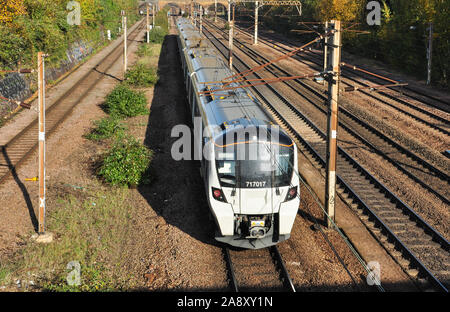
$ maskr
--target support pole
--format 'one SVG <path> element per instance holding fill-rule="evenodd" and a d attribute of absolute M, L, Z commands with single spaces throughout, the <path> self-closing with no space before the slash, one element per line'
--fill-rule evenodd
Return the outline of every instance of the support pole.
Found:
<path fill-rule="evenodd" d="M 254 45 L 257 45 L 258 43 L 258 8 L 259 3 L 257 0 L 255 3 L 255 16 L 254 33 Z"/>
<path fill-rule="evenodd" d="M 46 205 L 45 198 L 46 193 L 45 190 L 45 80 L 44 57 L 44 52 L 38 52 L 38 92 L 39 114 L 38 120 L 39 126 L 39 133 L 38 135 L 39 145 L 39 211 L 38 234 L 45 234 L 45 215 Z"/>
<path fill-rule="evenodd" d="M 427 73 L 427 85 L 430 85 L 431 81 L 432 61 L 432 53 L 433 33 L 433 23 L 431 22 L 430 21 L 428 31 L 429 29 L 429 36 L 427 54 L 428 63 L 427 68 L 428 68 Z"/>
<path fill-rule="evenodd" d="M 329 37 L 325 36 L 324 41 L 324 59 L 323 63 L 324 63 L 323 67 L 323 71 L 326 72 L 328 67 L 328 38 Z M 325 24 L 325 33 L 329 32 L 328 31 L 328 21 L 326 21 Z M 321 83 L 325 84 L 325 80 Z"/>
<path fill-rule="evenodd" d="M 234 23 L 234 19 L 235 5 L 232 5 L 233 14 L 232 19 L 229 23 L 230 27 L 229 28 L 229 67 L 231 71 L 233 68 L 232 64 L 233 60 L 233 41 Z"/>
<path fill-rule="evenodd" d="M 155 7 L 153 3 L 152 8 L 152 30 L 155 26 Z"/>
<path fill-rule="evenodd" d="M 146 12 L 146 20 L 147 36 L 147 43 L 149 43 L 149 35 L 150 29 L 149 12 L 149 5 L 147 5 Z"/>
<path fill-rule="evenodd" d="M 333 73 L 332 77 L 329 78 L 328 83 L 329 106 L 328 111 L 327 162 L 326 191 L 325 193 L 326 211 L 329 217 L 325 216 L 325 221 L 328 228 L 332 228 L 332 220 L 334 223 L 335 217 L 335 207 L 336 185 L 336 167 L 337 145 L 338 112 L 338 101 L 340 70 L 341 48 L 341 25 L 340 21 L 333 20 L 331 22 L 335 32 L 333 34 L 331 54 L 331 65 Z"/>
<path fill-rule="evenodd" d="M 228 0 L 228 23 L 230 23 L 231 19 L 231 0 Z"/>
<path fill-rule="evenodd" d="M 214 18 L 214 22 L 217 23 L 217 0 L 215 0 L 215 11 Z"/>
<path fill-rule="evenodd" d="M 202 21 L 203 7 L 201 6 L 199 6 L 200 14 L 199 20 L 200 18 L 199 25 L 200 25 L 199 27 L 199 32 L 201 37 L 202 35 Z"/>
<path fill-rule="evenodd" d="M 125 16 L 123 17 L 124 25 L 124 50 L 123 55 L 124 53 L 123 60 L 123 70 L 124 74 L 126 73 L 127 69 L 127 17 Z"/>
<path fill-rule="evenodd" d="M 194 26 L 197 27 L 197 8 L 194 4 Z"/>

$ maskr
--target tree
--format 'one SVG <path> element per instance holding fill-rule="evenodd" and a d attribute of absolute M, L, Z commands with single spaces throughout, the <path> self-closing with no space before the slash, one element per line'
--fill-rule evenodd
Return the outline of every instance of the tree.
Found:
<path fill-rule="evenodd" d="M 8 23 L 12 22 L 15 17 L 26 14 L 26 10 L 24 4 L 24 0 L 0 0 L 0 23 Z"/>

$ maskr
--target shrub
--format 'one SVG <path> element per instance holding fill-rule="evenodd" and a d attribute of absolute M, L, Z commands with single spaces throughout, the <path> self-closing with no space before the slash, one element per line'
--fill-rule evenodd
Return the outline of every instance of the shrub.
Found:
<path fill-rule="evenodd" d="M 99 171 L 99 175 L 103 177 L 107 182 L 113 185 L 122 185 L 135 186 L 139 184 L 146 184 L 150 182 L 150 178 L 148 174 L 148 169 L 153 153 L 147 147 L 140 143 L 133 137 L 128 138 L 120 137 L 115 143 L 104 159 Z"/>
<path fill-rule="evenodd" d="M 90 140 L 98 141 L 109 138 L 115 135 L 122 133 L 125 128 L 125 126 L 121 123 L 119 119 L 114 116 L 110 116 L 94 121 L 95 128 L 88 134 L 85 137 Z"/>
<path fill-rule="evenodd" d="M 149 112 L 147 108 L 147 101 L 145 95 L 141 92 L 137 92 L 132 90 L 125 85 L 120 84 L 107 96 L 105 103 L 105 108 L 107 112 L 113 116 L 120 117 L 131 117 L 141 115 L 148 114 Z"/>
<path fill-rule="evenodd" d="M 164 39 L 164 38 L 167 34 L 167 32 L 162 28 L 160 28 L 156 27 L 152 29 L 149 34 L 149 39 L 151 42 L 158 43 L 163 43 Z"/>
<path fill-rule="evenodd" d="M 136 86 L 145 87 L 153 85 L 157 82 L 158 78 L 155 68 L 150 68 L 142 64 L 137 64 L 131 69 L 127 71 L 125 76 L 127 83 L 131 84 Z"/>
<path fill-rule="evenodd" d="M 153 55 L 152 50 L 150 46 L 151 45 L 145 44 L 141 44 L 138 49 L 136 53 L 139 57 L 149 57 Z"/>

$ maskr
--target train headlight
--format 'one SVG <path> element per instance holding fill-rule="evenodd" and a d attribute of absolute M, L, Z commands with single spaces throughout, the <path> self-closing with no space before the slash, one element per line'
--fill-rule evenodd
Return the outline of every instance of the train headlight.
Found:
<path fill-rule="evenodd" d="M 225 198 L 225 196 L 222 191 L 223 190 L 221 190 L 217 188 L 212 187 L 212 192 L 214 199 L 218 200 L 219 201 L 225 202 L 225 203 L 227 202 Z"/>
<path fill-rule="evenodd" d="M 297 186 L 293 186 L 295 187 L 291 187 L 288 192 L 286 196 L 285 202 L 286 201 L 288 201 L 293 199 L 293 198 L 297 197 Z"/>

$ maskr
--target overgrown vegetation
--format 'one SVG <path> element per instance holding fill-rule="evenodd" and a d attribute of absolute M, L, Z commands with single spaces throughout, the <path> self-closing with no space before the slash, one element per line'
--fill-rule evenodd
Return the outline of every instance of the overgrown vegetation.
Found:
<path fill-rule="evenodd" d="M 98 141 L 110 138 L 114 136 L 122 134 L 125 128 L 125 127 L 119 118 L 115 116 L 107 116 L 107 117 L 94 121 L 95 128 L 89 133 L 85 137 L 90 140 Z"/>
<path fill-rule="evenodd" d="M 165 37 L 167 34 L 168 33 L 161 28 L 156 28 L 156 27 L 152 29 L 149 34 L 149 40 L 153 43 L 161 43 L 163 42 Z"/>
<path fill-rule="evenodd" d="M 113 38 L 117 35 L 121 22 L 120 11 L 125 9 L 130 26 L 138 19 L 137 10 L 138 0 L 78 0 L 81 7 L 81 25 L 68 25 L 67 16 L 69 12 L 65 9 L 69 0 L 55 0 L 51 1 L 43 0 L 1 0 L 0 5 L 0 52 L 0 69 L 17 69 L 19 61 L 22 66 L 36 67 L 36 51 L 43 51 L 49 54 L 48 60 L 50 65 L 58 65 L 60 61 L 67 58 L 66 52 L 73 43 L 79 41 L 89 42 L 92 47 L 99 45 L 106 40 L 106 30 L 110 28 Z"/>
<path fill-rule="evenodd" d="M 137 64 L 126 72 L 125 78 L 127 83 L 139 87 L 148 87 L 153 85 L 157 82 L 158 78 L 157 73 L 155 68 L 149 67 L 142 64 Z"/>
<path fill-rule="evenodd" d="M 127 85 L 121 84 L 114 88 L 114 89 L 107 97 L 104 105 L 107 112 L 111 115 L 118 118 L 128 117 L 132 117 L 149 113 L 147 106 L 147 101 L 145 95 L 141 92 L 130 89 Z"/>
<path fill-rule="evenodd" d="M 152 152 L 145 146 L 140 143 L 133 137 L 122 137 L 115 142 L 115 143 L 104 159 L 98 174 L 103 177 L 107 182 L 113 185 L 132 186 L 136 186 L 139 184 L 147 184 L 150 180 L 148 169 L 152 156 Z"/>
<path fill-rule="evenodd" d="M 299 26 L 299 21 L 325 21 L 333 19 L 338 19 L 344 22 L 344 29 L 355 23 L 360 23 L 351 29 L 367 30 L 370 34 L 359 34 L 350 31 L 344 32 L 343 37 L 344 50 L 359 55 L 382 61 L 391 66 L 422 79 L 426 79 L 427 73 L 427 48 L 429 23 L 432 22 L 434 30 L 433 45 L 432 82 L 448 89 L 449 85 L 450 61 L 450 30 L 449 26 L 450 14 L 448 1 L 442 0 L 378 0 L 382 9 L 381 26 L 369 26 L 367 22 L 367 16 L 369 12 L 366 8 L 368 0 L 302 0 L 302 13 L 300 17 L 294 7 L 281 7 L 264 6 L 260 13 L 260 19 L 266 26 L 279 32 L 298 37 L 298 33 L 290 31 L 296 29 L 311 30 L 311 27 Z M 302 39 L 309 40 L 314 37 L 315 33 L 302 33 Z M 252 5 L 248 3 L 247 8 L 251 9 Z"/>
<path fill-rule="evenodd" d="M 138 48 L 137 52 L 135 53 L 140 57 L 149 57 L 153 55 L 153 51 L 152 50 L 151 45 L 145 44 L 141 44 Z"/>
<path fill-rule="evenodd" d="M 143 93 L 135 92 L 128 83 L 121 83 L 108 95 L 105 106 L 108 116 L 94 122 L 94 129 L 85 136 L 94 141 L 112 138 L 100 146 L 104 153 L 96 172 L 99 178 L 82 186 L 67 184 L 55 187 L 51 192 L 56 189 L 59 197 L 55 202 L 54 195 L 49 196 L 47 219 L 47 230 L 54 234 L 55 240 L 50 244 L 39 244 L 29 241 L 11 257 L 0 259 L 0 286 L 12 287 L 13 291 L 20 284 L 20 290 L 61 291 L 111 291 L 130 290 L 142 285 L 142 281 L 129 257 L 124 257 L 124 250 L 132 250 L 136 256 L 136 238 L 135 221 L 138 217 L 136 207 L 130 200 L 134 195 L 127 187 L 151 182 L 149 167 L 154 153 L 131 135 L 132 130 L 140 119 L 126 119 L 130 116 L 135 116 L 137 112 L 148 114 L 147 101 Z M 156 68 L 161 48 L 160 44 L 141 45 L 142 57 L 137 62 L 156 72 Z M 69 285 L 68 278 L 74 269 L 67 269 L 68 262 L 77 261 L 81 268 L 80 285 Z M 141 122 L 139 126 L 146 126 L 147 122 Z"/>
<path fill-rule="evenodd" d="M 21 282 L 21 288 L 30 290 L 32 283 L 41 290 L 56 291 L 104 291 L 119 290 L 124 286 L 130 287 L 130 278 L 124 268 L 126 264 L 127 258 L 123 256 L 123 246 L 130 242 L 129 232 L 131 227 L 130 219 L 133 215 L 134 207 L 127 201 L 127 190 L 122 188 L 115 188 L 105 191 L 80 191 L 77 196 L 71 195 L 59 198 L 48 213 L 48 230 L 59 238 L 50 244 L 29 243 L 13 261 L 3 263 L 0 267 L 0 284 L 6 284 L 14 274 Z M 76 261 L 81 265 L 80 285 L 68 285 L 67 278 L 71 270 L 66 270 L 67 264 L 72 261 Z"/>

